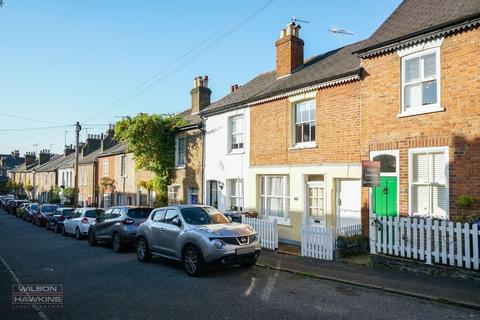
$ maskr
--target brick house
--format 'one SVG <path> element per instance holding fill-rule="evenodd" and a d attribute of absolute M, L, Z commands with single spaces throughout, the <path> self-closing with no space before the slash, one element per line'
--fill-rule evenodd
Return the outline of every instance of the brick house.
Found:
<path fill-rule="evenodd" d="M 25 159 L 19 156 L 21 155 L 17 149 L 9 154 L 0 154 L 0 194 L 6 192 L 6 185 L 9 180 L 8 172 L 24 163 Z"/>
<path fill-rule="evenodd" d="M 381 185 L 371 190 L 362 188 L 362 216 L 364 225 L 368 223 L 369 214 L 396 216 L 430 216 L 446 219 L 458 213 L 455 202 L 459 195 L 469 195 L 480 199 L 480 84 L 479 79 L 480 57 L 480 1 L 418 1 L 408 0 L 403 2 L 356 52 L 360 57 L 366 75 L 361 83 L 361 158 L 381 161 Z"/>
<path fill-rule="evenodd" d="M 190 91 L 192 102 L 190 108 L 178 114 L 189 124 L 177 129 L 175 136 L 175 166 L 172 171 L 171 183 L 168 187 L 168 204 L 202 204 L 203 187 L 202 183 L 203 177 L 203 146 L 204 142 L 203 133 L 203 123 L 199 113 L 205 107 L 210 104 L 211 91 L 208 87 L 208 76 L 203 77 L 199 76 L 194 79 L 194 88 Z"/>
<path fill-rule="evenodd" d="M 148 181 L 153 177 L 153 173 L 136 168 L 134 157 L 132 152 L 128 152 L 126 144 L 116 144 L 97 155 L 98 174 L 97 179 L 99 196 L 99 205 L 106 208 L 115 205 L 144 205 L 153 206 L 155 202 L 155 194 L 152 190 L 141 187 L 143 181 Z"/>
<path fill-rule="evenodd" d="M 340 226 L 360 223 L 361 172 L 360 161 L 360 82 L 362 75 L 359 58 L 351 52 L 362 46 L 361 42 L 304 60 L 303 55 L 304 42 L 300 38 L 300 26 L 291 22 L 281 33 L 276 43 L 276 69 L 258 76 L 208 107 L 201 113 L 206 119 L 206 164 L 205 181 L 209 179 L 209 166 L 224 166 L 225 174 L 239 171 L 239 178 L 233 181 L 243 181 L 241 194 L 245 209 L 258 211 L 262 216 L 278 220 L 280 241 L 296 243 L 300 241 L 302 224 L 311 223 L 326 226 Z M 231 142 L 236 140 L 234 127 L 241 127 L 243 135 L 241 154 L 246 152 L 247 167 L 231 165 L 227 167 L 220 157 L 228 158 Z M 209 126 L 210 118 L 224 116 L 217 126 L 224 128 L 218 141 L 212 138 L 218 129 Z M 232 197 L 227 186 L 222 190 L 217 190 L 219 199 L 226 203 Z M 244 126 L 232 126 L 231 121 L 240 114 L 244 120 Z M 210 140 L 214 141 L 209 149 Z M 220 159 L 210 159 L 216 156 Z M 229 184 L 226 178 L 225 185 Z"/>

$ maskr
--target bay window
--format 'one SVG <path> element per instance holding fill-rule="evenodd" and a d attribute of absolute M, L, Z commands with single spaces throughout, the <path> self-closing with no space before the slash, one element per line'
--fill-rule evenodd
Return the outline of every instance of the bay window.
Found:
<path fill-rule="evenodd" d="M 448 218 L 448 206 L 449 202 L 448 187 L 448 147 L 441 147 L 437 148 L 411 149 L 409 158 L 410 174 L 410 188 L 411 196 L 410 211 L 412 215 L 417 216 L 432 217 L 445 219 Z"/>

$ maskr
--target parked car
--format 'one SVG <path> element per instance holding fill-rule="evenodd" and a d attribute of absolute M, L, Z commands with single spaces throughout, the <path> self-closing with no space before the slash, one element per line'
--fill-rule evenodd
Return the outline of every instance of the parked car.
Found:
<path fill-rule="evenodd" d="M 1 208 L 6 210 L 8 202 L 15 199 L 14 198 L 14 197 L 10 195 L 5 197 L 0 201 L 0 204 Z"/>
<path fill-rule="evenodd" d="M 37 225 L 41 227 L 46 226 L 46 224 L 50 216 L 52 216 L 55 211 L 58 207 L 58 205 L 54 204 L 42 204 L 37 211 L 33 216 L 32 223 Z"/>
<path fill-rule="evenodd" d="M 74 211 L 70 217 L 66 218 L 63 225 L 62 234 L 65 236 L 70 234 L 74 234 L 77 240 L 81 240 L 84 236 L 88 235 L 89 227 L 94 223 L 96 218 L 104 212 L 104 209 L 96 208 L 79 208 Z"/>
<path fill-rule="evenodd" d="M 139 226 L 137 234 L 137 257 L 140 262 L 148 261 L 152 255 L 157 255 L 183 262 L 186 272 L 192 276 L 200 275 L 207 267 L 217 264 L 237 264 L 247 267 L 253 266 L 259 257 L 261 247 L 256 232 L 251 226 L 239 223 L 232 223 L 221 213 L 211 206 L 191 205 L 178 205 L 155 209 L 144 223 Z"/>
<path fill-rule="evenodd" d="M 29 223 L 33 221 L 33 217 L 38 213 L 40 204 L 38 203 L 31 203 L 24 207 L 22 214 L 23 214 L 22 218 L 28 222 L 30 222 Z"/>
<path fill-rule="evenodd" d="M 136 243 L 137 233 L 138 226 L 144 222 L 148 217 L 153 209 L 148 207 L 117 206 L 115 207 L 111 207 L 98 217 L 93 225 L 91 225 L 88 237 L 89 245 L 94 246 L 99 241 L 107 241 L 112 243 L 112 247 L 115 252 L 120 252 L 125 245 Z"/>
<path fill-rule="evenodd" d="M 4 206 L 4 210 L 9 214 L 11 214 L 11 211 L 14 206 L 15 208 L 15 201 L 17 200 L 13 199 L 8 199 L 3 203 L 5 203 Z"/>
<path fill-rule="evenodd" d="M 21 205 L 30 202 L 27 200 L 11 200 L 10 202 L 9 200 L 7 207 L 7 211 L 11 214 L 17 215 L 16 214 L 17 208 L 21 207 L 19 206 Z"/>
<path fill-rule="evenodd" d="M 30 203 L 31 202 L 28 201 L 20 203 L 18 207 L 16 208 L 15 213 L 15 214 L 18 218 L 22 218 L 23 216 L 24 211 L 26 208 Z"/>
<path fill-rule="evenodd" d="M 75 209 L 74 208 L 66 207 L 60 207 L 55 210 L 54 214 L 50 217 L 49 218 L 46 225 L 46 229 L 55 231 L 55 233 L 59 233 L 63 231 L 64 222 L 67 218 L 71 217 Z"/>

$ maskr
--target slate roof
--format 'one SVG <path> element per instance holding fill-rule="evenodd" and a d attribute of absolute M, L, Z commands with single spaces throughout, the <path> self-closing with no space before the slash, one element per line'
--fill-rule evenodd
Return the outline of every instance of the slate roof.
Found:
<path fill-rule="evenodd" d="M 29 172 L 31 171 L 38 166 L 38 160 L 36 160 L 26 168 L 26 167 L 25 163 L 22 164 L 18 166 L 11 170 L 10 171 L 11 173 L 24 172 Z"/>
<path fill-rule="evenodd" d="M 88 155 L 85 157 L 80 157 L 79 162 L 79 164 L 88 164 L 93 163 L 95 162 L 98 155 L 102 153 L 101 148 L 99 148 L 92 152 Z"/>
<path fill-rule="evenodd" d="M 315 56 L 305 61 L 305 64 L 288 76 L 277 79 L 275 70 L 260 74 L 233 92 L 229 94 L 202 110 L 201 114 L 209 114 L 243 105 L 250 102 L 263 99 L 290 91 L 357 74 L 360 75 L 361 70 L 360 63 L 360 58 L 351 53 L 363 46 L 364 40 L 356 43 Z"/>
<path fill-rule="evenodd" d="M 17 166 L 21 164 L 25 161 L 25 158 L 21 157 L 17 157 L 12 154 L 0 154 L 0 167 L 2 167 L 6 169 L 12 169 Z"/>
<path fill-rule="evenodd" d="M 114 155 L 127 153 L 127 144 L 120 143 L 98 154 L 97 157 L 103 157 L 110 156 Z"/>
<path fill-rule="evenodd" d="M 202 122 L 200 115 L 196 114 L 192 115 L 191 112 L 191 108 L 189 108 L 179 113 L 180 116 L 187 121 L 189 125 L 196 124 Z"/>
<path fill-rule="evenodd" d="M 363 52 L 402 40 L 413 36 L 443 28 L 449 25 L 454 25 L 480 16 L 480 0 L 404 0 L 396 9 L 371 36 L 358 51 Z"/>
<path fill-rule="evenodd" d="M 40 166 L 35 170 L 38 172 L 52 172 L 58 169 L 63 164 L 68 161 L 69 161 L 74 158 L 75 154 L 73 153 L 65 157 L 64 155 L 58 155 L 56 156 L 46 163 Z"/>

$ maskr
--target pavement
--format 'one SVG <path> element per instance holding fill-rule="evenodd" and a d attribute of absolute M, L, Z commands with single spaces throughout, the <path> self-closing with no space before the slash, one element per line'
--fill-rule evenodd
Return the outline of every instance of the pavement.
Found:
<path fill-rule="evenodd" d="M 0 210 L 0 319 L 123 319 L 335 319 L 480 319 L 480 311 L 372 289 L 344 283 L 258 267 L 248 269 L 233 267 L 215 269 L 198 278 L 189 277 L 180 264 L 160 258 L 154 258 L 151 263 L 139 263 L 133 249 L 117 255 L 108 244 L 90 248 L 85 240 L 78 241 L 27 223 Z M 30 304 L 21 308 L 12 306 L 12 287 L 14 283 L 29 284 L 62 284 L 64 289 L 64 302 L 62 308 L 33 308 Z M 270 253 L 263 253 L 261 262 L 265 262 Z"/>
<path fill-rule="evenodd" d="M 347 284 L 424 299 L 463 306 L 474 309 L 480 310 L 480 282 L 476 281 L 438 276 L 433 276 L 403 271 L 384 269 L 363 264 L 328 261 L 325 261 L 279 253 L 267 250 L 263 250 L 257 265 L 264 267 L 321 279 Z"/>

